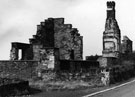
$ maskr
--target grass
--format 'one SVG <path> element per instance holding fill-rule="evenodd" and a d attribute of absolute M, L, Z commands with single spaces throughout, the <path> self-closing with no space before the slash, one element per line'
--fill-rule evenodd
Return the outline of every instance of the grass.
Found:
<path fill-rule="evenodd" d="M 30 95 L 24 96 L 20 96 L 23 97 L 81 97 L 88 94 L 96 92 L 102 90 L 109 88 L 125 83 L 125 82 L 133 80 L 135 78 L 130 78 L 130 79 L 125 81 L 114 84 L 112 84 L 108 86 L 101 86 L 91 85 L 90 83 L 81 81 L 74 81 L 60 82 L 62 81 L 56 82 L 48 82 L 44 83 L 46 82 L 43 83 L 42 81 L 38 81 L 37 83 L 34 83 L 34 86 L 32 82 L 30 83 L 31 85 L 31 87 L 35 88 L 39 88 L 37 89 L 41 91 L 36 93 L 37 92 L 33 91 L 34 94 L 32 94 L 32 91 Z"/>

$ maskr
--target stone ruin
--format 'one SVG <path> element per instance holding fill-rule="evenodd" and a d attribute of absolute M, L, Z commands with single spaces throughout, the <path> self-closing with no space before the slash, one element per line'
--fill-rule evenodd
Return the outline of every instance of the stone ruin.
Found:
<path fill-rule="evenodd" d="M 83 38 L 78 32 L 77 28 L 73 28 L 71 24 L 64 24 L 64 18 L 49 18 L 44 21 L 39 24 L 41 25 L 37 25 L 37 31 L 36 35 L 33 35 L 33 37 L 29 39 L 29 45 L 28 43 L 24 43 L 12 42 L 10 57 L 11 60 L 16 63 L 16 62 L 23 61 L 34 61 L 34 64 L 36 64 L 35 60 L 36 62 L 37 60 L 38 65 L 35 70 L 37 73 L 38 78 L 45 80 L 55 79 L 56 80 L 79 80 L 77 79 L 86 80 L 90 79 L 89 80 L 93 79 L 93 76 L 98 75 L 99 71 L 99 62 L 95 60 L 91 61 L 85 60 L 83 60 Z M 19 50 L 21 50 L 22 51 L 21 58 L 19 58 Z M 35 73 L 33 69 L 32 70 L 32 76 L 36 74 Z M 28 68 L 30 68 L 29 64 L 27 64 Z"/>
<path fill-rule="evenodd" d="M 110 81 L 110 76 L 112 76 L 110 70 L 115 64 L 115 63 L 120 64 L 120 60 L 122 56 L 122 54 L 125 54 L 132 53 L 132 41 L 126 36 L 125 35 L 121 44 L 121 34 L 119 26 L 115 17 L 115 2 L 113 1 L 109 1 L 111 2 L 107 2 L 107 16 L 105 26 L 105 30 L 103 33 L 103 47 L 102 56 L 99 56 L 98 59 L 83 61 L 83 38 L 78 32 L 77 28 L 73 28 L 71 24 L 64 24 L 64 18 L 49 18 L 37 25 L 37 30 L 36 35 L 33 35 L 33 37 L 29 39 L 29 43 L 26 43 L 12 42 L 10 57 L 11 61 L 14 61 L 15 64 L 20 61 L 24 61 L 24 63 L 26 63 L 25 61 L 31 61 L 31 60 L 35 61 L 40 65 L 39 69 L 43 69 L 47 70 L 49 69 L 58 71 L 62 70 L 69 71 L 73 74 L 73 76 L 79 73 L 82 76 L 80 73 L 84 72 L 85 74 L 82 74 L 86 76 L 85 72 L 87 72 L 89 76 L 87 77 L 91 76 L 89 72 L 94 71 L 94 75 L 96 71 L 97 76 L 99 74 L 98 70 L 101 69 L 101 72 L 104 76 L 101 77 L 103 84 L 107 85 Z M 21 58 L 19 58 L 19 52 L 21 49 Z M 94 57 L 89 57 L 90 60 Z"/>
<path fill-rule="evenodd" d="M 103 33 L 103 53 L 102 51 L 103 57 L 119 57 L 120 50 L 121 40 L 121 35 L 119 27 L 117 22 L 115 18 L 115 2 L 107 2 L 107 15 L 105 27 L 105 31 Z"/>
<path fill-rule="evenodd" d="M 56 80 L 61 80 L 67 81 L 65 80 L 70 80 L 87 79 L 83 77 L 86 76 L 90 77 L 92 75 L 86 75 L 86 72 L 82 73 L 83 71 L 87 71 L 87 73 L 92 73 L 88 71 L 94 69 L 94 74 L 98 72 L 97 71 L 99 67 L 99 63 L 96 61 L 83 61 L 83 38 L 78 32 L 77 28 L 73 28 L 71 24 L 64 24 L 64 18 L 49 18 L 44 21 L 39 24 L 41 25 L 37 25 L 37 31 L 36 35 L 33 35 L 33 37 L 29 39 L 29 43 L 12 42 L 11 44 L 10 59 L 9 61 L 0 61 L 0 69 L 1 73 L 0 77 L 5 78 L 12 78 L 10 79 L 19 78 L 25 80 L 38 79 L 38 78 L 43 80 L 41 81 Z"/>
<path fill-rule="evenodd" d="M 102 57 L 98 58 L 99 64 L 100 62 L 100 66 L 102 69 L 101 71 L 104 75 L 104 77 L 102 77 L 102 80 L 105 85 L 108 83 L 110 83 L 110 78 L 112 78 L 113 74 L 112 68 L 119 67 L 122 63 L 123 55 L 131 54 L 132 52 L 132 41 L 126 36 L 123 37 L 122 44 L 121 41 L 121 34 L 119 26 L 115 17 L 115 3 L 114 1 L 111 1 L 107 2 L 107 16 L 105 26 L 105 31 L 103 33 L 103 46 Z"/>
<path fill-rule="evenodd" d="M 32 36 L 34 37 L 29 39 L 30 43 L 28 44 L 24 43 L 12 42 L 12 45 L 10 57 L 11 60 L 18 60 L 19 52 L 20 49 L 22 51 L 21 60 L 32 60 L 39 61 L 43 64 L 47 66 L 49 68 L 57 68 L 58 60 L 82 60 L 83 58 L 83 38 L 78 32 L 77 28 L 72 28 L 72 25 L 70 24 L 64 24 L 64 18 L 49 18 L 44 21 L 39 24 L 41 25 L 37 25 L 37 34 Z"/>
<path fill-rule="evenodd" d="M 132 41 L 126 36 L 123 37 L 122 44 L 121 41 L 121 34 L 117 21 L 115 17 L 115 2 L 113 1 L 109 2 L 107 2 L 107 15 L 105 27 L 105 31 L 103 33 L 103 49 L 102 53 L 103 57 L 112 58 L 119 58 L 121 55 L 121 53 L 132 53 Z"/>
<path fill-rule="evenodd" d="M 132 45 L 133 42 L 126 36 L 123 36 L 122 45 L 121 43 L 122 53 L 125 54 L 132 53 L 133 52 Z"/>

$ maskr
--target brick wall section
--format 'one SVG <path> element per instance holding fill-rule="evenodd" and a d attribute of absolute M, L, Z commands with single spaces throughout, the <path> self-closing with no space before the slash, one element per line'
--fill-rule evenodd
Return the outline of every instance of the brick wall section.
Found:
<path fill-rule="evenodd" d="M 27 79 L 34 78 L 32 77 L 36 76 L 36 67 L 38 64 L 38 62 L 36 61 L 10 61 L 6 60 L 8 61 L 3 60 L 5 61 L 0 61 L 0 77 L 16 78 Z"/>

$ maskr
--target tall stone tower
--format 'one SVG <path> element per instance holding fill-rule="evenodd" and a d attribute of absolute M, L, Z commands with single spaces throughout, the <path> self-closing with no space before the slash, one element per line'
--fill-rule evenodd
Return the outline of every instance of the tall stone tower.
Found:
<path fill-rule="evenodd" d="M 118 58 L 121 51 L 121 35 L 120 30 L 115 17 L 115 3 L 114 1 L 110 1 L 108 2 L 107 3 L 107 15 L 105 27 L 105 31 L 103 33 L 103 52 L 102 50 L 103 57 L 111 57 Z"/>

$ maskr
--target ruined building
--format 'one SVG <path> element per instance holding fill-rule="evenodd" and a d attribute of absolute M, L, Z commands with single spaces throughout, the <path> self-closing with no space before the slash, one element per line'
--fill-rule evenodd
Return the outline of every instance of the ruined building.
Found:
<path fill-rule="evenodd" d="M 32 36 L 34 37 L 31 39 L 30 40 L 30 44 L 34 45 L 33 46 L 33 52 L 34 54 L 33 59 L 36 60 L 39 55 L 37 54 L 39 54 L 38 50 L 42 48 L 49 48 L 47 47 L 55 48 L 59 49 L 59 53 L 60 59 L 73 60 L 81 60 L 82 58 L 83 49 L 82 38 L 78 32 L 79 31 L 75 28 L 74 27 L 73 29 L 71 24 L 64 24 L 64 18 L 50 18 L 46 20 L 44 21 L 46 22 L 41 22 L 41 23 L 37 28 L 37 34 Z"/>
<path fill-rule="evenodd" d="M 64 18 L 49 18 L 44 21 L 39 24 L 41 25 L 37 25 L 37 34 L 32 36 L 34 37 L 29 39 L 30 43 L 28 44 L 24 43 L 12 42 L 12 47 L 10 56 L 11 60 L 18 60 L 19 53 L 18 53 L 20 49 L 22 52 L 22 56 L 21 60 L 34 60 L 38 61 L 45 60 L 43 61 L 48 60 L 49 64 L 57 64 L 56 60 L 82 60 L 83 48 L 83 37 L 79 34 L 77 29 L 76 28 L 72 28 L 72 25 L 70 24 L 64 24 Z"/>
<path fill-rule="evenodd" d="M 105 27 L 105 30 L 103 34 L 103 53 L 102 51 L 103 57 L 112 57 L 117 58 L 119 55 L 121 51 L 120 44 L 121 46 L 121 35 L 119 27 L 115 17 L 115 2 L 113 1 L 111 2 L 107 2 L 107 15 Z"/>
<path fill-rule="evenodd" d="M 108 83 L 114 82 L 115 78 L 116 80 L 120 78 L 121 80 L 123 75 L 119 75 L 124 71 L 125 72 L 123 68 L 125 68 L 125 70 L 130 67 L 132 68 L 133 63 L 129 60 L 132 60 L 132 58 L 134 55 L 132 52 L 132 41 L 126 36 L 123 37 L 122 44 L 121 41 L 121 33 L 117 22 L 115 16 L 115 3 L 114 1 L 111 1 L 107 2 L 107 15 L 105 27 L 105 31 L 103 33 L 103 46 L 102 57 L 98 58 L 99 63 L 101 68 L 101 73 L 105 75 L 106 76 L 102 77 L 102 82 L 106 84 L 107 83 Z M 126 61 L 128 64 L 125 65 Z M 115 73 L 118 72 L 119 70 L 119 73 Z M 130 56 L 129 57 L 129 58 L 126 57 Z M 117 74 L 117 78 L 116 76 Z M 131 56 L 131 59 L 130 58 Z"/>
<path fill-rule="evenodd" d="M 115 2 L 114 1 L 108 2 L 107 3 L 107 15 L 105 27 L 105 31 L 103 33 L 103 53 L 102 51 L 103 57 L 114 58 L 119 58 L 119 57 L 121 53 L 123 54 L 132 53 L 132 41 L 126 36 L 123 37 L 122 44 L 121 41 L 121 35 L 120 30 L 115 17 Z"/>
<path fill-rule="evenodd" d="M 31 47 L 31 45 L 26 43 L 13 42 L 11 43 L 12 47 L 10 54 L 10 59 L 13 60 L 19 60 L 19 51 L 20 49 L 22 53 L 21 57 L 22 55 L 21 60 L 28 60 L 32 59 L 31 50 L 32 52 Z"/>
<path fill-rule="evenodd" d="M 125 52 L 125 54 L 132 53 L 133 49 L 132 51 L 132 42 L 127 36 L 123 36 L 122 44 L 121 45 L 123 55 Z"/>

